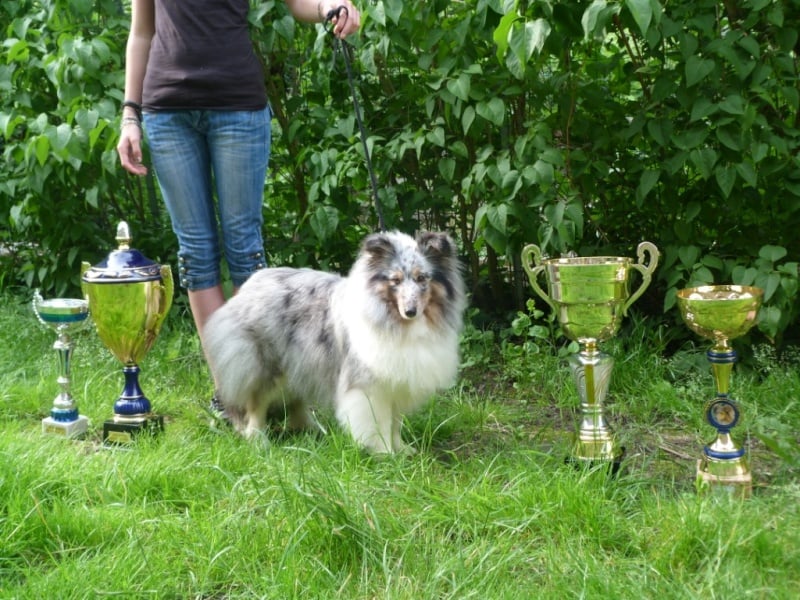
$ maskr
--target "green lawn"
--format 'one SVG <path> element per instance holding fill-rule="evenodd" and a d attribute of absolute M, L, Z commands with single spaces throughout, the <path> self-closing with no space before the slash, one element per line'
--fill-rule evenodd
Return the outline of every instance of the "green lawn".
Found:
<path fill-rule="evenodd" d="M 628 452 L 619 477 L 565 465 L 577 397 L 565 364 L 547 352 L 526 355 L 517 348 L 467 348 L 471 364 L 459 384 L 409 420 L 406 435 L 420 450 L 413 458 L 373 459 L 359 452 L 326 414 L 320 415 L 330 434 L 275 438 L 268 445 L 209 428 L 205 411 L 211 388 L 192 330 L 172 319 L 142 365 L 141 385 L 167 423 L 164 435 L 128 450 L 105 449 L 97 441 L 123 383 L 120 368 L 90 329 L 79 334 L 73 364 L 73 394 L 93 425 L 86 440 L 66 440 L 40 431 L 58 388 L 53 334 L 37 324 L 29 306 L 6 297 L 0 315 L 0 592 L 2 598 L 436 598 L 771 598 L 795 598 L 800 580 L 800 452 L 798 442 L 800 381 L 797 361 L 779 361 L 765 350 L 735 372 L 731 394 L 741 401 L 745 421 L 733 434 L 750 452 L 755 484 L 752 497 L 742 502 L 722 492 L 699 496 L 694 489 L 694 463 L 713 434 L 702 418 L 704 401 L 714 394 L 701 343 L 665 359 L 660 344 L 644 341 L 641 327 L 627 329 L 606 348 L 617 360 L 609 398 L 609 416 Z"/>

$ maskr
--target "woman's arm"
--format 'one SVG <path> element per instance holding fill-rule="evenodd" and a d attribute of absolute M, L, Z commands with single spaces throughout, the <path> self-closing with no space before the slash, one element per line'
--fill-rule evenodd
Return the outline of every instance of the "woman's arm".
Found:
<path fill-rule="evenodd" d="M 149 55 L 151 41 L 155 31 L 154 0 L 131 0 L 131 25 L 126 48 L 125 100 L 140 105 L 142 100 L 142 88 Z M 148 171 L 141 163 L 142 157 L 141 144 L 142 132 L 139 120 L 141 116 L 136 108 L 131 106 L 124 106 L 120 138 L 117 148 L 123 168 L 136 175 L 144 175 Z"/>

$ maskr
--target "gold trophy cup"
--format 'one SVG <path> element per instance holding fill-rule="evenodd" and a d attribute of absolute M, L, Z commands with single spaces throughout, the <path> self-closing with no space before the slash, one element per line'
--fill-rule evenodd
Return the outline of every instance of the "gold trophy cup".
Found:
<path fill-rule="evenodd" d="M 612 474 L 618 471 L 624 451 L 617 442 L 604 414 L 604 401 L 608 390 L 614 359 L 600 350 L 597 344 L 616 335 L 622 320 L 628 309 L 644 292 L 658 263 L 659 253 L 655 245 L 649 242 L 641 242 L 637 249 L 638 263 L 627 257 L 582 257 L 543 259 L 539 247 L 531 244 L 522 249 L 522 262 L 534 291 L 553 309 L 566 336 L 581 345 L 581 351 L 570 358 L 570 365 L 581 401 L 581 421 L 576 436 L 571 458 L 579 464 L 604 463 L 610 466 Z M 634 293 L 630 293 L 630 271 L 638 271 L 643 279 Z M 543 291 L 538 282 L 538 277 L 543 271 L 546 275 L 548 291 Z"/>
<path fill-rule="evenodd" d="M 705 413 L 707 422 L 717 430 L 716 440 L 710 445 L 705 446 L 702 458 L 697 461 L 697 481 L 699 489 L 714 488 L 723 488 L 742 497 L 748 497 L 752 490 L 752 476 L 747 462 L 745 450 L 737 447 L 731 438 L 730 431 L 740 421 L 740 412 L 737 404 L 729 395 L 730 376 L 737 356 L 730 344 L 731 340 L 746 334 L 755 323 L 763 298 L 763 290 L 755 287 L 731 285 L 708 285 L 680 290 L 677 294 L 677 302 L 682 318 L 689 328 L 702 337 L 713 341 L 713 346 L 707 352 L 716 388 L 716 397 L 706 404 Z"/>
<path fill-rule="evenodd" d="M 72 357 L 74 345 L 70 335 L 85 325 L 89 314 L 88 301 L 81 299 L 71 298 L 43 299 L 37 289 L 32 302 L 34 312 L 40 322 L 55 331 L 58 337 L 53 347 L 57 354 L 59 365 L 59 375 L 56 381 L 62 389 L 54 400 L 49 416 L 42 420 L 43 433 L 53 433 L 67 437 L 80 436 L 88 430 L 88 418 L 79 414 L 78 408 L 70 392 L 70 377 Z"/>
<path fill-rule="evenodd" d="M 114 405 L 114 417 L 104 422 L 103 441 L 107 444 L 129 444 L 140 432 L 155 434 L 163 430 L 163 416 L 152 414 L 150 402 L 139 385 L 139 364 L 155 342 L 172 302 L 173 292 L 173 281 L 170 267 L 159 265 L 145 258 L 139 251 L 130 248 L 131 236 L 128 225 L 123 221 L 118 226 L 116 239 L 119 245 L 117 250 L 111 252 L 106 260 L 93 267 L 82 262 L 82 288 L 87 299 L 98 335 L 105 345 L 122 364 L 125 381 L 122 393 Z"/>

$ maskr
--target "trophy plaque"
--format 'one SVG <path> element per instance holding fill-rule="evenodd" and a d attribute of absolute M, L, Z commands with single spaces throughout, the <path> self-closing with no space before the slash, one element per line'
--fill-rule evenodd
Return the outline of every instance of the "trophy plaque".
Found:
<path fill-rule="evenodd" d="M 730 375 L 738 356 L 729 343 L 734 339 L 743 335 L 755 324 L 763 296 L 763 290 L 755 287 L 731 285 L 708 285 L 680 290 L 677 294 L 677 303 L 683 320 L 690 329 L 702 337 L 710 340 L 714 343 L 707 353 L 716 387 L 716 396 L 706 404 L 705 415 L 707 422 L 718 431 L 716 439 L 712 444 L 704 446 L 703 454 L 697 465 L 697 483 L 699 489 L 721 488 L 746 499 L 752 492 L 752 476 L 748 464 L 745 450 L 736 446 L 729 433 L 740 421 L 740 411 L 738 405 L 729 395 Z"/>
<path fill-rule="evenodd" d="M 68 437 L 76 437 L 86 432 L 88 428 L 88 418 L 79 414 L 79 410 L 70 393 L 70 374 L 74 343 L 69 336 L 84 325 L 89 315 L 88 302 L 82 299 L 63 298 L 44 300 L 37 290 L 32 301 L 33 309 L 39 321 L 56 332 L 58 337 L 53 346 L 58 358 L 59 370 L 57 382 L 61 390 L 54 400 L 49 416 L 42 420 L 42 429 L 44 433 L 52 433 Z"/>
<path fill-rule="evenodd" d="M 125 381 L 123 391 L 115 403 L 113 418 L 104 422 L 103 443 L 112 445 L 127 444 L 143 433 L 156 434 L 163 430 L 163 416 L 154 414 L 149 400 L 144 394 L 139 383 L 140 363 L 154 343 L 172 303 L 173 281 L 170 266 L 158 264 L 146 258 L 137 250 L 130 248 L 131 234 L 127 223 L 123 221 L 118 224 L 116 239 L 119 245 L 104 261 L 94 266 L 82 262 L 82 288 L 87 298 L 98 335 L 104 344 L 122 364 Z"/>
<path fill-rule="evenodd" d="M 649 242 L 641 242 L 637 249 L 638 263 L 627 257 L 579 257 L 544 259 L 538 246 L 530 244 L 523 249 L 522 261 L 533 289 L 553 310 L 566 336 L 580 344 L 580 351 L 568 359 L 580 399 L 581 418 L 570 459 L 578 464 L 606 464 L 614 475 L 619 469 L 624 452 L 618 443 L 604 413 L 604 402 L 609 386 L 613 365 L 613 358 L 599 349 L 599 343 L 615 336 L 628 309 L 644 292 L 658 263 L 659 253 L 655 245 Z M 635 292 L 631 294 L 629 278 L 631 271 L 639 271 L 642 280 Z M 547 293 L 539 286 L 538 277 L 543 271 L 546 275 L 548 289 Z"/>

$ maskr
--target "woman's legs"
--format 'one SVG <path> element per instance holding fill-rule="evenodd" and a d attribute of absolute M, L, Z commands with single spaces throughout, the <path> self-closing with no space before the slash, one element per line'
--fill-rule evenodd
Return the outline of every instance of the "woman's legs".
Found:
<path fill-rule="evenodd" d="M 218 214 L 225 256 L 234 288 L 240 287 L 253 272 L 266 266 L 262 234 L 264 190 L 271 141 L 270 110 L 251 112 L 208 112 L 209 130 L 207 135 L 218 203 Z"/>
<path fill-rule="evenodd" d="M 145 125 L 156 175 L 179 243 L 179 283 L 188 290 L 190 306 L 197 329 L 202 341 L 204 326 L 211 314 L 225 302 L 220 273 L 221 244 L 225 246 L 225 254 L 235 291 L 254 270 L 265 267 L 261 232 L 263 193 L 270 147 L 270 112 L 266 108 L 262 111 L 194 111 L 150 112 L 145 115 Z M 218 202 L 213 201 L 215 190 Z M 221 225 L 222 241 L 218 234 Z"/>

